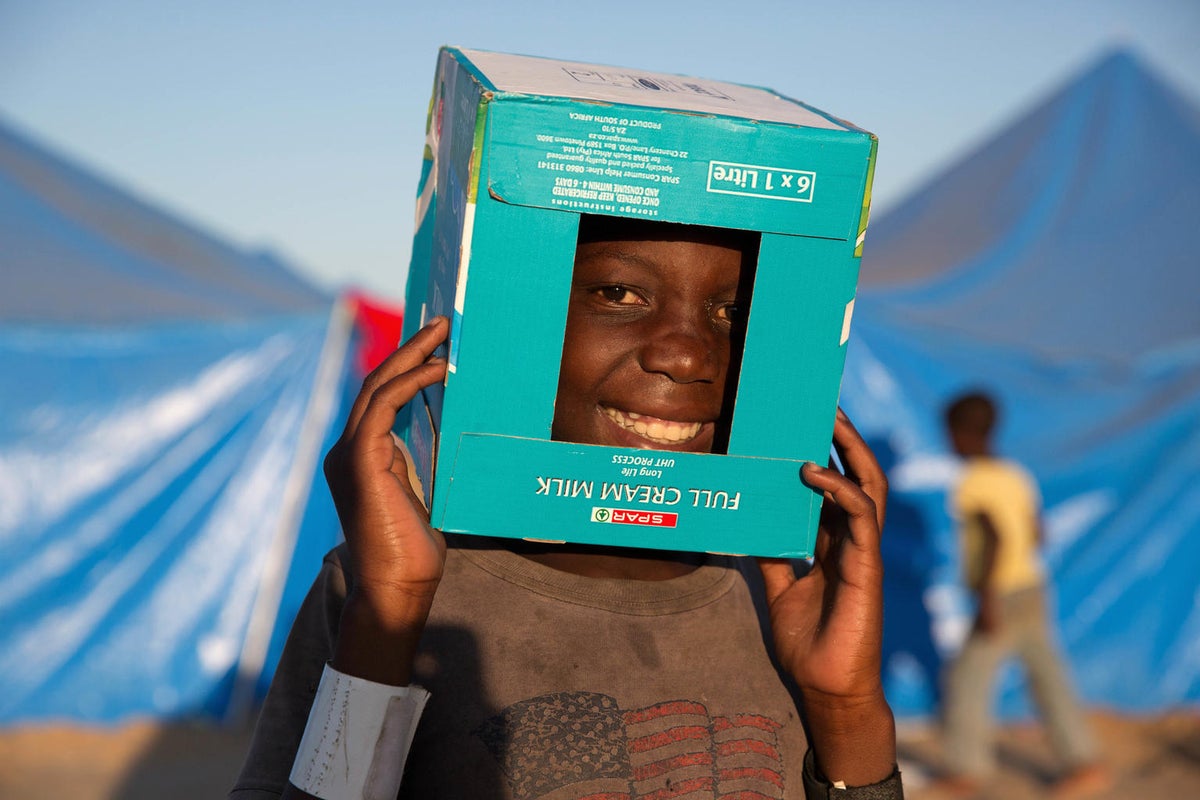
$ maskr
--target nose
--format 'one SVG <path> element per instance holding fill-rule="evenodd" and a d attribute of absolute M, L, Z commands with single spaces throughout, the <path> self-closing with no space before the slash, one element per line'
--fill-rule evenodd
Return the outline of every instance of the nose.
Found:
<path fill-rule="evenodd" d="M 639 355 L 640 366 L 647 372 L 665 375 L 677 383 L 719 383 L 728 360 L 729 339 L 713 325 L 707 314 L 665 314 L 645 337 Z"/>

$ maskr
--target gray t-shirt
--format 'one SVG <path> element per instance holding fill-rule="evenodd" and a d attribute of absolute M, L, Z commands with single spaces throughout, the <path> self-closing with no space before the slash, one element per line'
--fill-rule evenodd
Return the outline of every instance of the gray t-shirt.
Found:
<path fill-rule="evenodd" d="M 801 777 L 806 741 L 794 702 L 771 661 L 747 578 L 730 559 L 714 559 L 682 578 L 653 582 L 583 578 L 539 565 L 486 540 L 463 537 L 451 542 L 445 570 L 415 664 L 415 681 L 432 692 L 410 752 L 400 795 L 404 798 L 509 798 L 513 800 L 644 797 L 659 791 L 681 798 L 739 795 L 773 798 L 804 796 Z M 231 799 L 277 798 L 284 788 L 324 664 L 332 657 L 346 582 L 341 550 L 331 552 L 295 623 L 259 721 L 251 749 Z"/>

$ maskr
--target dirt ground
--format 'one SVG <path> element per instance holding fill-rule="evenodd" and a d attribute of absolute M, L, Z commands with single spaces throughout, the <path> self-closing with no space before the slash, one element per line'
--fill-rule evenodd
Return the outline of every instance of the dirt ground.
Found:
<path fill-rule="evenodd" d="M 1191 800 L 1200 797 L 1200 709 L 1152 718 L 1131 717 L 1094 711 L 1088 715 L 1111 771 L 1112 785 L 1108 790 L 1087 796 L 1096 800 L 1141 799 Z M 1053 784 L 1060 774 L 1048 742 L 1042 730 L 1035 724 L 1009 726 L 999 731 L 997 746 L 999 772 L 989 786 L 977 795 L 978 800 L 1028 800 L 1051 797 Z M 941 753 L 937 731 L 927 726 L 900 726 L 898 752 L 905 779 L 906 798 L 917 800 L 949 800 L 931 784 L 937 775 Z"/>
<path fill-rule="evenodd" d="M 224 796 L 240 764 L 250 736 L 247 728 L 224 729 L 202 724 L 177 724 L 165 728 L 143 722 L 111 729 L 45 726 L 0 730 L 0 800 L 39 800 L 43 798 L 71 798 L 75 800 L 210 799 Z M 1149 718 L 1132 718 L 1094 711 L 1090 717 L 1115 774 L 1112 789 L 1093 796 L 1098 800 L 1122 798 L 1200 799 L 1200 710 Z M 1003 728 L 998 743 L 1002 771 L 979 799 L 1022 800 L 1047 796 L 1056 771 L 1043 735 L 1035 725 Z M 900 757 L 909 800 L 943 800 L 930 786 L 940 753 L 935 731 L 927 726 L 900 725 Z"/>

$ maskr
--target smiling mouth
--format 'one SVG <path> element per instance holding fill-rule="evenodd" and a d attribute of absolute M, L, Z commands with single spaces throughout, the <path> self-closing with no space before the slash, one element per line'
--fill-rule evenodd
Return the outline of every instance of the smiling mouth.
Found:
<path fill-rule="evenodd" d="M 654 443 L 668 445 L 677 444 L 691 440 L 698 435 L 703 426 L 702 422 L 684 422 L 667 420 L 608 407 L 600 406 L 603 413 L 618 426 Z"/>

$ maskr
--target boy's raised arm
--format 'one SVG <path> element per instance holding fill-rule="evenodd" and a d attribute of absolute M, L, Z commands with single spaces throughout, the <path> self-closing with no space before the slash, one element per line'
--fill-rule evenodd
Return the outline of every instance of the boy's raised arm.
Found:
<path fill-rule="evenodd" d="M 445 558 L 445 543 L 440 533 L 430 527 L 427 513 L 410 480 L 408 462 L 392 431 L 397 413 L 425 387 L 445 379 L 446 363 L 431 356 L 448 332 L 448 320 L 438 316 L 368 375 L 353 405 L 343 435 L 326 456 L 324 469 L 348 545 L 352 580 L 344 609 L 333 666 L 341 672 L 385 684 L 408 685 L 413 656 L 441 576 Z"/>
<path fill-rule="evenodd" d="M 887 479 L 870 450 L 846 416 L 839 409 L 834 431 L 834 443 L 846 474 L 814 464 L 806 464 L 801 477 L 810 486 L 824 493 L 825 500 L 812 570 L 798 580 L 789 561 L 761 559 L 777 658 L 798 684 L 818 775 L 853 788 L 884 782 L 896 773 L 895 719 L 884 696 L 881 677 L 882 627 L 882 560 L 879 541 L 885 514 Z"/>
<path fill-rule="evenodd" d="M 387 687 L 406 687 L 410 683 L 414 655 L 443 572 L 446 545 L 440 532 L 430 527 L 428 514 L 413 485 L 405 453 L 392 431 L 397 413 L 425 387 L 445 379 L 446 363 L 431 356 L 448 335 L 448 320 L 438 316 L 367 376 L 350 412 L 344 432 L 325 459 L 324 468 L 347 543 L 350 577 L 331 667 L 342 675 L 323 679 L 337 682 L 328 691 L 342 692 L 341 703 L 365 686 L 354 678 L 385 685 L 366 691 L 387 691 Z M 371 764 L 374 746 L 347 755 L 364 773 Z M 312 796 L 289 783 L 283 798 L 302 798 Z M 387 735 L 389 723 L 384 720 L 382 737 Z M 297 763 L 305 757 L 303 745 Z"/>

